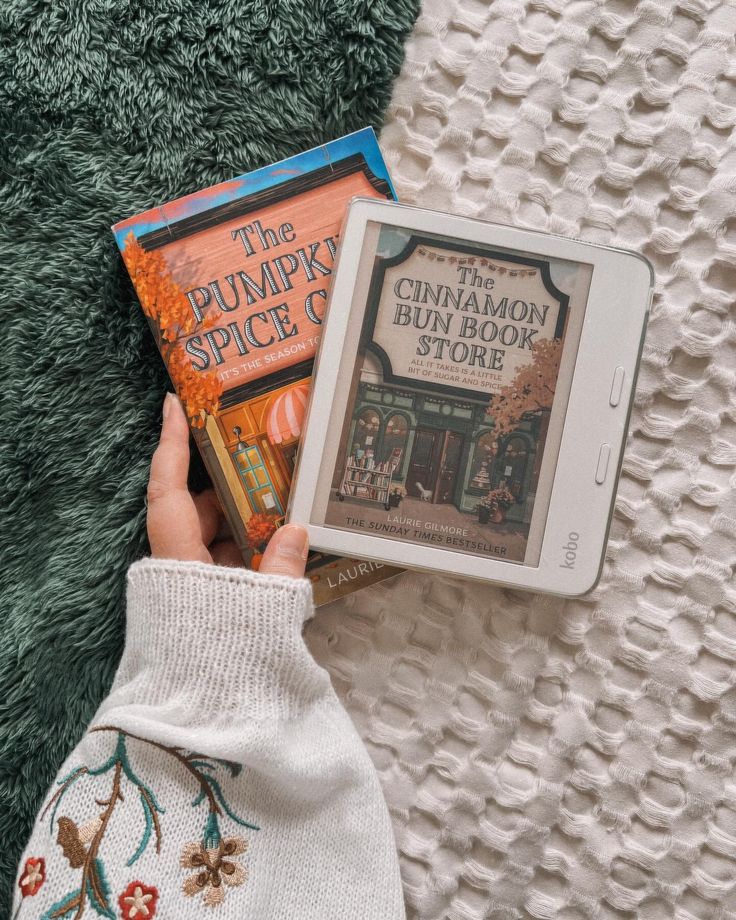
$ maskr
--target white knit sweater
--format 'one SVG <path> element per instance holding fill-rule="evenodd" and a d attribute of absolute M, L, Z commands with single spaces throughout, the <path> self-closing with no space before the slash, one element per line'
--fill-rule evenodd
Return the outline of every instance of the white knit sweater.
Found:
<path fill-rule="evenodd" d="M 310 582 L 202 564 L 145 559 L 128 571 L 127 644 L 110 694 L 102 703 L 87 734 L 65 763 L 37 821 L 20 866 L 13 917 L 41 920 L 192 918 L 207 916 L 248 920 L 390 920 L 404 917 L 398 866 L 389 819 L 375 773 L 355 729 L 336 698 L 327 675 L 311 658 L 301 638 L 302 623 L 312 612 Z"/>

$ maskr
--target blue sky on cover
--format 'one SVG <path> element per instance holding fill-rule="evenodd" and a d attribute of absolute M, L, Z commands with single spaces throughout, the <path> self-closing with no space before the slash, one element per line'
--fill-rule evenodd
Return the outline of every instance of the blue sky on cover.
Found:
<path fill-rule="evenodd" d="M 362 153 L 370 169 L 378 178 L 385 179 L 393 191 L 393 186 L 377 142 L 373 129 L 369 127 L 222 183 L 152 208 L 138 215 L 124 220 L 112 227 L 119 248 L 123 248 L 124 240 L 132 229 L 138 237 L 167 225 L 162 209 L 176 207 L 176 216 L 170 223 L 213 208 L 225 203 L 242 198 L 266 188 L 276 186 L 297 176 L 325 166 L 329 160 L 336 162 L 356 153 Z"/>

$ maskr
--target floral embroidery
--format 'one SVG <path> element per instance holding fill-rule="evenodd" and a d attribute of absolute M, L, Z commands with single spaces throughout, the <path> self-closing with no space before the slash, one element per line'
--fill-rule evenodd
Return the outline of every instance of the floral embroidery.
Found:
<path fill-rule="evenodd" d="M 18 883 L 23 896 L 35 896 L 45 881 L 45 860 L 41 857 L 31 857 L 26 860 L 25 866 Z"/>
<path fill-rule="evenodd" d="M 134 920 L 134 918 L 150 918 L 154 916 L 159 895 L 157 888 L 145 885 L 139 881 L 132 881 L 119 897 L 118 901 L 124 920 Z"/>
<path fill-rule="evenodd" d="M 183 884 L 184 895 L 191 896 L 204 892 L 203 903 L 210 907 L 215 907 L 222 903 L 225 893 L 224 885 L 234 887 L 244 884 L 248 875 L 246 867 L 230 858 L 242 854 L 247 850 L 248 842 L 243 837 L 222 838 L 216 847 L 206 847 L 201 843 L 191 843 L 185 846 L 181 855 L 181 866 L 186 869 L 199 870 L 186 878 Z"/>
<path fill-rule="evenodd" d="M 205 877 L 196 891 L 207 889 L 203 902 L 214 907 L 223 900 L 222 881 L 231 886 L 242 885 L 248 876 L 245 867 L 226 858 L 244 853 L 248 845 L 242 837 L 222 837 L 220 823 L 224 818 L 253 831 L 260 829 L 236 814 L 226 800 L 218 773 L 222 769 L 235 778 L 243 771 L 240 765 L 146 739 L 111 726 L 98 726 L 90 732 L 114 732 L 117 736 L 116 746 L 111 756 L 98 768 L 78 767 L 58 782 L 59 787 L 46 805 L 41 818 L 50 812 L 50 823 L 53 828 L 57 812 L 67 791 L 84 777 L 111 777 L 108 797 L 94 797 L 94 804 L 102 809 L 79 825 L 70 817 L 61 815 L 56 822 L 58 843 L 71 868 L 81 870 L 80 884 L 44 913 L 40 920 L 81 920 L 88 906 L 99 916 L 115 920 L 111 894 L 100 852 L 117 804 L 124 799 L 123 790 L 126 785 L 132 786 L 140 801 L 143 828 L 138 844 L 125 865 L 132 866 L 155 840 L 155 853 L 160 853 L 163 836 L 160 818 L 165 812 L 153 791 L 135 772 L 128 757 L 126 741 L 131 738 L 157 749 L 176 760 L 197 782 L 197 792 L 190 807 L 207 806 L 201 844 L 190 845 L 198 848 L 183 867 L 202 869 L 194 878 Z M 139 920 L 154 916 L 158 895 L 156 889 L 136 881 L 117 899 L 126 920 Z M 195 866 L 191 860 L 196 858 L 196 852 L 200 852 L 202 861 Z M 186 894 L 197 893 L 185 889 Z"/>

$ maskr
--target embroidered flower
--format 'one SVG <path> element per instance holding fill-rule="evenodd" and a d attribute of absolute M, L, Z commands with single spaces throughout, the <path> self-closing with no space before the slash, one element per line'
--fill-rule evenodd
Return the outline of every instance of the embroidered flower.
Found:
<path fill-rule="evenodd" d="M 134 918 L 150 918 L 154 916 L 159 895 L 156 887 L 146 885 L 139 881 L 132 881 L 119 897 L 118 901 L 124 920 L 134 920 Z"/>
<path fill-rule="evenodd" d="M 249 843 L 242 837 L 229 837 L 221 840 L 217 847 L 207 848 L 201 843 L 192 843 L 185 846 L 181 855 L 181 866 L 186 869 L 199 870 L 186 878 L 183 884 L 184 895 L 191 896 L 204 892 L 203 903 L 210 907 L 215 907 L 223 901 L 225 892 L 224 885 L 234 887 L 244 884 L 248 875 L 246 867 L 231 859 L 246 852 Z"/>
<path fill-rule="evenodd" d="M 23 897 L 35 895 L 45 881 L 45 860 L 41 857 L 32 857 L 27 859 L 25 866 L 18 883 L 22 893 Z"/>

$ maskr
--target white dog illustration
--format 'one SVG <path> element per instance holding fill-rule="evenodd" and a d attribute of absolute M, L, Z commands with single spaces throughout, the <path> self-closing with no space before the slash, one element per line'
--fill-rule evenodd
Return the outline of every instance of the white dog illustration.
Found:
<path fill-rule="evenodd" d="M 420 494 L 421 501 L 430 502 L 432 497 L 432 491 L 424 488 L 422 484 L 417 481 L 415 485 Z"/>

